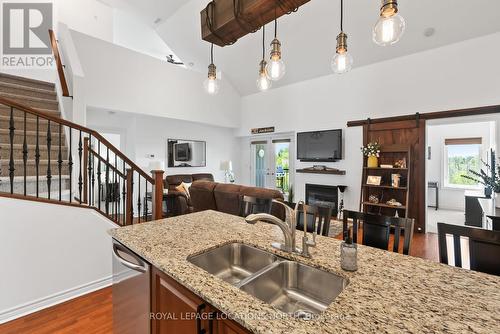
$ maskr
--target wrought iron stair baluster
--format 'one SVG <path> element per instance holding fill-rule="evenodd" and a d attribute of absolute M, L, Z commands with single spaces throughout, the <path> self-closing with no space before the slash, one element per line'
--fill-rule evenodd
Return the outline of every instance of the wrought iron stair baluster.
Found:
<path fill-rule="evenodd" d="M 59 124 L 59 138 L 58 157 L 58 162 L 59 182 L 59 201 L 62 201 L 62 166 L 63 162 L 62 157 L 62 124 Z"/>
<path fill-rule="evenodd" d="M 79 193 L 79 197 L 78 199 L 80 204 L 82 204 L 82 190 L 83 186 L 82 167 L 82 156 L 83 152 L 82 137 L 82 132 L 80 129 L 79 134 L 78 152 L 79 158 L 79 167 L 78 165 L 79 170 L 78 185 Z"/>
<path fill-rule="evenodd" d="M 69 152 L 68 161 L 69 181 L 69 201 L 71 204 L 73 195 L 72 180 L 73 165 L 72 150 L 72 129 L 73 128 L 69 127 Z"/>
<path fill-rule="evenodd" d="M 52 177 L 51 162 L 51 149 L 52 139 L 51 126 L 51 122 L 52 121 L 48 120 L 47 135 L 47 140 L 46 138 L 47 144 L 47 156 L 48 160 L 47 169 L 47 194 L 49 201 L 51 198 L 51 181 Z"/>
<path fill-rule="evenodd" d="M 14 175 L 15 171 L 14 156 L 14 147 L 13 149 L 14 139 L 15 128 L 14 117 L 14 109 L 12 106 L 10 109 L 9 134 L 10 140 L 10 156 L 9 167 L 10 189 L 10 193 L 13 194 L 14 192 Z"/>
<path fill-rule="evenodd" d="M 36 139 L 35 158 L 36 180 L 36 196 L 38 199 L 39 195 L 39 173 L 40 155 L 39 136 L 39 116 L 36 116 Z"/>
<path fill-rule="evenodd" d="M 27 185 L 26 187 L 27 179 L 27 164 L 28 154 L 27 137 L 26 133 L 27 129 L 26 130 L 27 125 L 26 112 L 24 112 L 24 125 L 23 152 L 23 165 L 24 169 L 23 182 L 23 193 L 25 197 L 27 194 Z"/>

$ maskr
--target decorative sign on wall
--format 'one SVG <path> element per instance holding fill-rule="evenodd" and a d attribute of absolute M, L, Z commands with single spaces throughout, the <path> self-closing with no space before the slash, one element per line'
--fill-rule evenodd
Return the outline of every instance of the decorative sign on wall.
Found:
<path fill-rule="evenodd" d="M 251 134 L 260 134 L 269 133 L 273 133 L 275 132 L 275 128 L 273 125 L 273 127 L 255 128 L 251 129 Z"/>

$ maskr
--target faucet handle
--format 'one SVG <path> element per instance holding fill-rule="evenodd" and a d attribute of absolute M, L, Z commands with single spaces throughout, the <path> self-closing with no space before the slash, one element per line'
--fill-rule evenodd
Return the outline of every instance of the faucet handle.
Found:
<path fill-rule="evenodd" d="M 309 251 L 309 247 L 311 246 L 309 243 L 308 238 L 305 234 L 302 239 L 302 252 L 301 254 L 302 256 L 310 258 L 311 256 L 310 252 Z"/>

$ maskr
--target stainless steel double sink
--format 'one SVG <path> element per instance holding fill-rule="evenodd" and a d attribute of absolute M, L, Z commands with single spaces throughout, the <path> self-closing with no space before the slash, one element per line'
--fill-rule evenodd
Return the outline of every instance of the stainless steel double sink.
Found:
<path fill-rule="evenodd" d="M 265 251 L 240 243 L 231 243 L 188 258 L 191 263 L 235 286 L 266 303 L 271 305 L 290 315 L 301 318 L 309 318 L 324 311 L 329 306 L 348 284 L 347 280 L 341 276 L 293 261 L 287 260 Z"/>

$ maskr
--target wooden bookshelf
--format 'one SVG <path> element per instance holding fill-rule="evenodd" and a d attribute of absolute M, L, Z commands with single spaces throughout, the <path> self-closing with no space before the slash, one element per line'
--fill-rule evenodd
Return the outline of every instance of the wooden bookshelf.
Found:
<path fill-rule="evenodd" d="M 364 183 L 363 187 L 372 188 L 392 189 L 395 190 L 407 191 L 407 187 L 396 187 L 385 185 L 379 185 L 381 186 L 365 184 Z"/>
<path fill-rule="evenodd" d="M 400 217 L 408 217 L 408 207 L 410 178 L 411 176 L 409 166 L 411 166 L 411 150 L 409 146 L 393 145 L 386 145 L 381 147 L 379 160 L 379 164 L 390 165 L 394 166 L 397 161 L 402 159 L 406 160 L 406 167 L 401 168 L 397 167 L 386 168 L 380 167 L 366 167 L 367 160 L 365 156 L 363 165 L 362 176 L 360 206 L 360 211 L 367 213 L 381 214 L 388 216 L 394 216 L 397 212 Z M 379 176 L 383 179 L 380 185 L 373 185 L 367 184 L 368 176 Z M 399 174 L 401 177 L 401 183 L 399 187 L 392 187 L 392 174 Z M 403 205 L 395 206 L 386 203 L 393 198 Z M 368 200 L 372 195 L 377 196 L 379 202 L 374 204 Z"/>
<path fill-rule="evenodd" d="M 377 207 L 388 208 L 397 209 L 406 210 L 406 206 L 396 206 L 380 203 L 363 202 L 362 204 L 368 206 L 373 206 Z"/>

